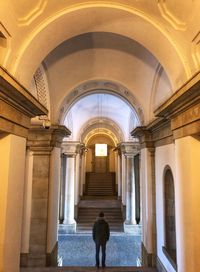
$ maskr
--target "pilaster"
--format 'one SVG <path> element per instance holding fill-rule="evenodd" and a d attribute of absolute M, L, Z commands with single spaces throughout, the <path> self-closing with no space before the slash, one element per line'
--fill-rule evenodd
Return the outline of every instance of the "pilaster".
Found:
<path fill-rule="evenodd" d="M 143 265 L 148 266 L 156 266 L 156 251 L 157 253 L 156 244 L 156 203 L 155 180 L 155 155 L 154 140 L 153 135 L 150 130 L 145 127 L 138 127 L 132 132 L 132 136 L 133 136 L 138 138 L 141 146 L 141 164 L 140 168 L 141 174 L 140 173 L 141 178 L 142 196 L 142 259 Z"/>
<path fill-rule="evenodd" d="M 52 264 L 57 260 L 51 260 L 51 250 L 55 252 L 55 246 L 56 242 L 54 236 L 51 232 L 57 232 L 57 231 L 54 225 L 57 225 L 57 217 L 58 219 L 57 209 L 55 209 L 55 203 L 58 203 L 58 189 L 59 181 L 55 180 L 58 173 L 56 169 L 61 168 L 57 164 L 61 163 L 56 159 L 59 154 L 59 149 L 61 145 L 62 139 L 70 134 L 69 130 L 63 126 L 52 126 L 48 129 L 45 129 L 39 126 L 32 126 L 29 132 L 27 144 L 27 148 L 31 151 L 32 161 L 31 170 L 32 168 L 32 178 L 31 211 L 30 218 L 25 218 L 30 221 L 29 250 L 26 254 L 22 254 L 21 263 L 22 266 L 45 266 L 48 264 L 50 259 Z M 54 191 L 54 194 L 51 192 Z"/>

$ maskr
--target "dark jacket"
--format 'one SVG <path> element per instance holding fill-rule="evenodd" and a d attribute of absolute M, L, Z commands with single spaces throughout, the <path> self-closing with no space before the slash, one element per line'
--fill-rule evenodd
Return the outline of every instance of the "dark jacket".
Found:
<path fill-rule="evenodd" d="M 96 244 L 105 245 L 108 240 L 109 240 L 110 232 L 108 223 L 107 223 L 103 217 L 102 218 L 100 217 L 95 223 L 93 227 L 93 239 Z"/>

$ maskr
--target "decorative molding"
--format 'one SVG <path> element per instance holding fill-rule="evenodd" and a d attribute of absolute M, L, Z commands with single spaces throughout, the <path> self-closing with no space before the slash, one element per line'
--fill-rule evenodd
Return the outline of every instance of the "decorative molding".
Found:
<path fill-rule="evenodd" d="M 85 145 L 83 143 L 76 141 L 64 141 L 62 144 L 62 154 L 64 154 L 68 156 L 76 156 L 76 154 L 81 153 L 84 148 L 85 150 Z"/>
<path fill-rule="evenodd" d="M 167 118 L 171 118 L 171 117 L 176 115 L 180 112 L 182 112 L 198 102 L 200 98 L 200 72 L 198 72 L 172 95 L 170 98 L 155 110 L 155 116 L 160 117 Z"/>
<path fill-rule="evenodd" d="M 119 144 L 118 144 L 117 148 L 120 149 L 121 153 L 122 153 L 126 156 L 133 156 L 137 155 L 140 151 L 140 146 L 139 142 L 123 142 Z"/>
<path fill-rule="evenodd" d="M 165 145 L 170 144 L 174 142 L 173 133 L 171 129 L 171 125 L 170 120 L 166 120 L 161 118 L 157 118 L 147 126 L 143 127 L 138 127 L 134 129 L 131 133 L 132 136 L 135 137 L 139 138 L 141 148 L 148 148 L 150 149 L 156 147 Z"/>
<path fill-rule="evenodd" d="M 86 82 L 78 86 L 73 90 L 70 93 L 64 100 L 61 105 L 57 117 L 58 123 L 63 124 L 65 117 L 71 106 L 72 105 L 79 99 L 89 94 L 98 93 L 105 93 L 117 95 L 130 105 L 135 113 L 138 124 L 139 125 L 144 123 L 144 117 L 143 110 L 141 106 L 138 102 L 137 100 L 129 90 L 120 84 L 109 81 L 101 80 L 94 80 L 92 81 Z"/>
<path fill-rule="evenodd" d="M 192 57 L 194 62 L 197 69 L 199 69 L 200 65 L 200 30 L 195 36 L 192 41 Z"/>
<path fill-rule="evenodd" d="M 14 106 L 18 105 L 19 110 L 23 111 L 24 112 L 31 117 L 33 117 L 39 115 L 46 115 L 47 113 L 47 109 L 36 100 L 25 88 L 13 77 L 2 67 L 0 65 L 0 86 L 2 99 L 4 96 L 8 102 Z"/>
<path fill-rule="evenodd" d="M 116 144 L 124 140 L 124 136 L 123 133 L 118 125 L 112 120 L 108 118 L 102 118 L 101 122 L 100 123 L 98 118 L 94 118 L 90 120 L 80 129 L 79 136 L 81 142 L 88 142 L 89 140 L 94 134 L 101 133 L 101 132 L 109 135 L 113 140 L 115 144 Z"/>
<path fill-rule="evenodd" d="M 58 125 L 53 125 L 48 129 L 46 129 L 38 125 L 32 125 L 30 129 L 29 130 L 27 145 L 29 149 L 35 152 L 51 152 L 54 146 L 55 147 L 60 147 L 63 141 L 63 138 L 67 137 L 70 135 L 70 131 L 64 126 Z"/>
<path fill-rule="evenodd" d="M 28 130 L 30 126 L 30 120 L 31 118 L 39 115 L 43 115 L 47 114 L 47 109 L 42 105 L 18 82 L 9 74 L 4 68 L 0 67 L 0 130 L 3 131 L 24 137 L 27 137 L 28 133 Z"/>
<path fill-rule="evenodd" d="M 27 26 L 31 24 L 36 18 L 44 12 L 44 8 L 45 9 L 48 2 L 48 0 L 40 0 L 36 7 L 31 10 L 26 16 L 19 18 L 18 19 L 18 26 Z"/>
<path fill-rule="evenodd" d="M 187 82 L 179 89 L 164 103 L 155 111 L 155 115 L 159 118 L 156 119 L 146 127 L 138 127 L 134 129 L 130 134 L 134 137 L 138 137 L 140 141 L 142 148 L 146 147 L 157 146 L 173 143 L 174 139 L 175 139 L 187 136 L 199 137 L 200 133 L 200 72 L 198 72 Z"/>
<path fill-rule="evenodd" d="M 5 39 L 7 39 L 11 37 L 11 35 L 7 29 L 2 23 L 1 21 L 0 24 L 0 38 Z"/>
<path fill-rule="evenodd" d="M 35 73 L 34 76 L 34 81 L 36 86 L 37 94 L 39 102 L 47 108 L 48 108 L 47 97 L 46 83 L 43 76 L 43 71 L 40 69 L 42 68 L 38 68 Z"/>
<path fill-rule="evenodd" d="M 162 16 L 175 30 L 184 31 L 187 29 L 187 26 L 185 22 L 183 22 L 180 20 L 175 16 L 172 13 L 167 7 L 166 2 L 166 0 L 158 0 L 158 2 L 157 4 L 160 12 Z"/>

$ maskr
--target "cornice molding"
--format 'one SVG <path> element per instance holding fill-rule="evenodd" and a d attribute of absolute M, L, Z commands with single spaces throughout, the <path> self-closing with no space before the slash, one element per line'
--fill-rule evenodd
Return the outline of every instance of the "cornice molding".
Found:
<path fill-rule="evenodd" d="M 139 142 L 120 142 L 122 143 L 118 144 L 117 149 L 118 149 L 120 153 L 124 154 L 126 156 L 133 156 L 137 155 L 140 151 L 140 146 Z"/>
<path fill-rule="evenodd" d="M 76 156 L 78 154 L 83 154 L 83 153 L 86 149 L 85 144 L 77 141 L 64 141 L 62 144 L 62 154 L 64 154 L 68 156 Z"/>
<path fill-rule="evenodd" d="M 42 126 L 34 125 L 29 129 L 29 131 L 27 143 L 27 147 L 34 151 L 43 150 L 52 150 L 54 146 L 55 147 L 61 147 L 62 142 L 64 137 L 68 137 L 70 135 L 70 131 L 64 126 L 58 125 L 53 125 L 48 129 L 43 128 Z"/>
<path fill-rule="evenodd" d="M 2 67 L 0 65 L 0 131 L 20 136 L 26 138 L 28 135 L 28 129 L 30 128 L 31 118 L 40 115 L 46 115 L 48 112 L 46 108 L 42 105 L 14 78 Z"/>
<path fill-rule="evenodd" d="M 186 110 L 192 106 L 200 102 L 200 71 L 197 73 L 180 88 L 165 102 L 159 107 L 154 111 L 156 117 L 162 117 L 171 118 L 182 112 Z"/>
<path fill-rule="evenodd" d="M 48 111 L 28 90 L 24 87 L 12 76 L 2 67 L 0 65 L 0 98 L 18 110 L 31 118 L 36 116 L 43 115 L 47 115 Z"/>
<path fill-rule="evenodd" d="M 142 149 L 144 147 L 158 146 L 172 143 L 175 139 L 187 136 L 196 136 L 200 135 L 200 72 L 198 72 L 176 92 L 164 103 L 155 111 L 156 119 L 145 127 L 137 127 L 131 132 L 131 136 L 139 138 Z"/>

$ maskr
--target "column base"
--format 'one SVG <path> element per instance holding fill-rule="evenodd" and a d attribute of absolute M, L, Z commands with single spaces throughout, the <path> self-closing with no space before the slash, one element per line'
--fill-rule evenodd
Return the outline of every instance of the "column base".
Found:
<path fill-rule="evenodd" d="M 144 266 L 151 267 L 155 267 L 156 265 L 156 255 L 152 253 L 149 253 L 143 243 L 142 241 L 141 245 L 142 257 L 142 265 Z"/>
<path fill-rule="evenodd" d="M 40 267 L 53 266 L 57 266 L 58 264 L 57 258 L 58 256 L 58 243 L 57 241 L 54 247 L 51 252 L 45 254 L 27 253 L 21 253 L 20 256 L 20 267 Z"/>
<path fill-rule="evenodd" d="M 47 255 L 45 254 L 35 254 L 25 253 L 21 253 L 20 256 L 20 267 L 46 267 L 46 261 Z"/>
<path fill-rule="evenodd" d="M 141 231 L 142 231 L 141 225 L 134 224 L 130 222 L 125 221 L 124 224 L 124 231 L 125 233 L 139 236 L 141 235 Z"/>
<path fill-rule="evenodd" d="M 67 223 L 64 221 L 62 225 L 59 225 L 59 234 L 65 234 L 76 233 L 76 229 L 77 223 L 75 221 L 72 223 Z"/>

